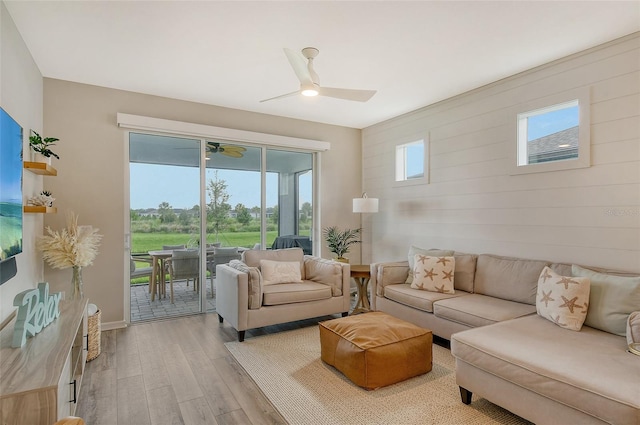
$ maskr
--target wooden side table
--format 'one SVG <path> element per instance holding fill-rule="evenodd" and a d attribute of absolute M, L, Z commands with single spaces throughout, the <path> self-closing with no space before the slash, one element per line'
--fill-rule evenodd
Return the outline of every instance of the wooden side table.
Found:
<path fill-rule="evenodd" d="M 357 314 L 371 311 L 370 310 L 370 305 L 368 295 L 368 285 L 370 278 L 370 265 L 350 265 L 351 272 L 350 275 L 356 283 L 357 287 L 357 300 L 356 305 L 351 314 Z"/>

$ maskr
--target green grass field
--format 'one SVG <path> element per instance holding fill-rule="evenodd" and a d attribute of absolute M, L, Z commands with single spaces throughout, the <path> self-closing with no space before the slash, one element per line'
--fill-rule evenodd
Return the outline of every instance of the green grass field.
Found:
<path fill-rule="evenodd" d="M 134 233 L 132 236 L 132 253 L 145 253 L 151 250 L 161 250 L 163 245 L 178 245 L 182 244 L 189 245 L 193 245 L 193 235 L 174 233 Z M 219 240 L 223 246 L 252 248 L 254 244 L 260 242 L 260 232 L 235 232 L 229 233 L 219 234 Z M 270 246 L 277 236 L 277 231 L 267 232 L 267 245 Z M 208 235 L 207 239 L 207 243 L 211 243 L 216 242 L 215 235 Z"/>

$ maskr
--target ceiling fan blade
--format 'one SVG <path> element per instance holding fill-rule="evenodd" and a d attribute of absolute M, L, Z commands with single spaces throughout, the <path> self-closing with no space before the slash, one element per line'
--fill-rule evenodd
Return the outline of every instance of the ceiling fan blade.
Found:
<path fill-rule="evenodd" d="M 288 48 L 284 48 L 284 51 L 293 69 L 301 83 L 313 83 L 312 77 L 309 70 L 308 63 L 302 55 Z"/>
<path fill-rule="evenodd" d="M 221 154 L 231 157 L 236 158 L 241 158 L 243 157 L 242 153 L 236 151 L 232 151 L 227 150 L 223 151 L 222 150 Z"/>
<path fill-rule="evenodd" d="M 227 151 L 245 152 L 246 150 L 246 148 L 240 146 L 232 145 L 224 145 L 220 147 Z"/>
<path fill-rule="evenodd" d="M 299 91 L 294 91 L 296 92 L 293 92 L 270 98 L 258 101 L 260 102 L 260 103 L 277 99 L 284 98 L 292 96 L 299 94 Z"/>
<path fill-rule="evenodd" d="M 372 96 L 376 94 L 377 90 L 369 90 L 347 89 L 339 88 L 323 87 L 319 87 L 319 95 L 324 96 L 347 100 L 355 101 L 364 102 L 368 101 Z"/>

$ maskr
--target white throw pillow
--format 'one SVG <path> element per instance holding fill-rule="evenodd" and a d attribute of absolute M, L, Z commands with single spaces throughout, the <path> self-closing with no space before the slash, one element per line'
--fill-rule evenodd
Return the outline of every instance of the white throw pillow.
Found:
<path fill-rule="evenodd" d="M 547 319 L 561 327 L 575 331 L 580 331 L 587 315 L 589 305 L 590 279 L 582 277 L 566 277 L 558 274 L 548 267 L 545 267 L 541 273 L 538 281 L 536 301 L 536 306 L 537 314 Z"/>
<path fill-rule="evenodd" d="M 415 267 L 415 256 L 418 254 L 433 256 L 438 256 L 442 257 L 447 256 L 454 256 L 454 250 L 426 249 L 420 248 L 416 246 L 412 245 L 409 250 L 408 255 L 408 260 L 410 269 L 405 283 L 411 284 L 413 280 L 414 271 Z"/>
<path fill-rule="evenodd" d="M 260 260 L 260 267 L 263 280 L 263 285 L 269 285 L 283 283 L 302 283 L 300 264 L 299 262 L 290 262 L 266 260 Z"/>
<path fill-rule="evenodd" d="M 454 293 L 454 281 L 455 259 L 453 256 L 445 256 L 439 257 L 420 254 L 415 254 L 414 261 L 413 280 L 411 284 L 411 288 L 425 290 L 433 292 L 452 294 Z"/>

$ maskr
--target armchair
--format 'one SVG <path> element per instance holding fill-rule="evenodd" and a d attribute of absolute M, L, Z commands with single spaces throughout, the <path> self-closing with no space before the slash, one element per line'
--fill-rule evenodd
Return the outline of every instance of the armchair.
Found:
<path fill-rule="evenodd" d="M 303 254 L 301 247 L 278 250 L 248 250 L 243 252 L 241 260 L 232 260 L 228 265 L 217 265 L 215 286 L 217 299 L 216 306 L 220 324 L 226 319 L 238 332 L 238 340 L 243 342 L 246 330 L 276 324 L 339 313 L 346 317 L 350 307 L 350 265 Z M 290 271 L 293 263 L 298 263 L 300 274 L 292 281 L 277 280 L 285 275 L 272 272 L 278 269 L 278 265 L 287 265 Z"/>

